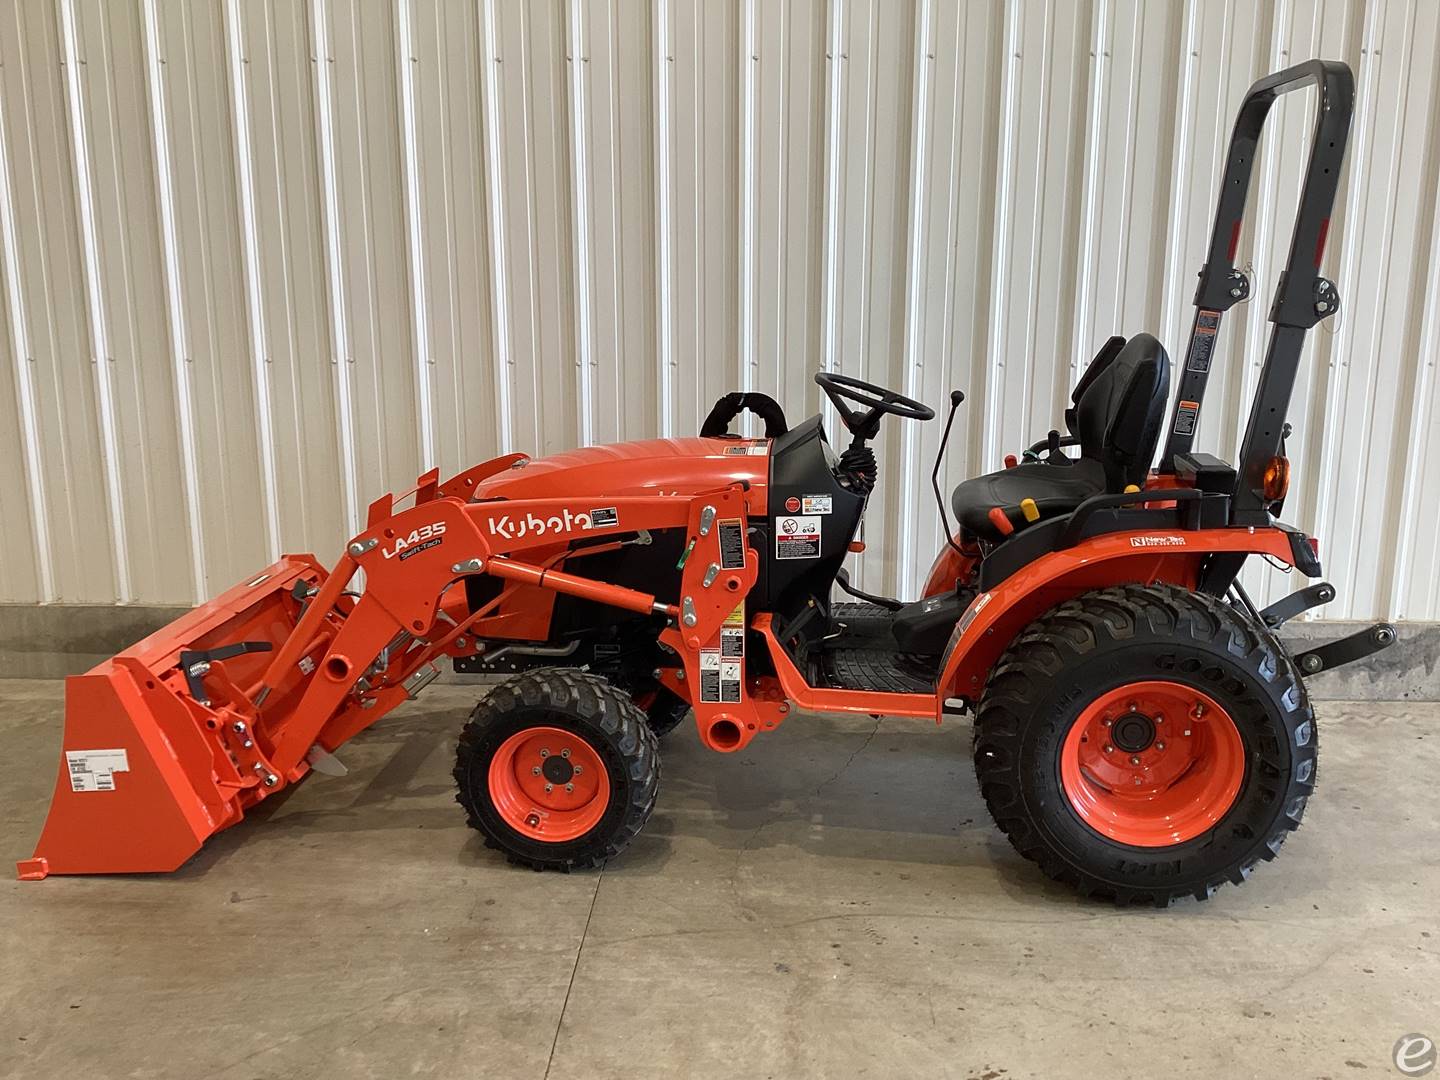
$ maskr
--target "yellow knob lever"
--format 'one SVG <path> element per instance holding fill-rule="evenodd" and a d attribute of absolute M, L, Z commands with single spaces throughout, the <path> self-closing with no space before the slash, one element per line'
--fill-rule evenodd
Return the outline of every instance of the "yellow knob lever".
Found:
<path fill-rule="evenodd" d="M 1027 522 L 1036 522 L 1040 517 L 1040 512 L 1036 503 L 1032 498 L 1024 498 L 1020 503 L 1020 508 L 1023 515 Z"/>
<path fill-rule="evenodd" d="M 1137 485 L 1133 484 L 1129 484 L 1124 489 L 1124 493 L 1128 494 L 1140 492 L 1141 488 Z"/>

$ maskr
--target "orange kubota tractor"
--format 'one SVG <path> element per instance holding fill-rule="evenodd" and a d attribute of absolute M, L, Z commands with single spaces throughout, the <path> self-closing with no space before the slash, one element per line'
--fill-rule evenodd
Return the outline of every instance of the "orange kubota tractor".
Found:
<path fill-rule="evenodd" d="M 510 675 L 479 704 L 460 735 L 455 776 L 468 821 L 513 860 L 538 868 L 592 868 L 622 852 L 653 811 L 660 773 L 659 737 L 692 712 L 699 739 L 717 752 L 739 751 L 799 710 L 933 718 L 973 709 L 978 783 L 997 824 L 1043 871 L 1090 894 L 1160 903 L 1241 880 L 1298 825 L 1315 782 L 1317 733 L 1302 677 L 1375 650 L 1394 638 L 1386 625 L 1293 658 L 1275 632 L 1284 620 L 1335 595 L 1323 582 L 1258 611 L 1236 579 L 1251 556 L 1319 577 L 1316 542 L 1278 519 L 1286 496 L 1285 416 L 1306 330 L 1338 309 L 1336 287 L 1317 274 L 1348 132 L 1354 81 L 1345 64 L 1312 61 L 1260 80 L 1248 93 L 1235 126 L 1176 405 L 1165 427 L 1170 360 L 1149 334 L 1107 341 L 1076 388 L 1066 425 L 1001 470 L 960 483 L 951 499 L 959 528 L 938 556 L 920 599 L 831 602 L 857 531 L 878 471 L 870 444 L 884 419 L 931 420 L 929 407 L 840 373 L 817 374 L 851 439 L 837 455 L 817 416 L 790 428 L 779 405 L 760 394 L 731 394 L 718 403 L 699 436 L 580 449 L 535 461 L 514 453 L 372 504 L 367 525 L 330 569 L 308 556 L 289 556 L 67 685 L 63 758 L 47 823 L 20 876 L 172 870 L 256 804 L 330 764 L 332 752 L 431 681 L 446 657 L 460 670 Z M 1314 138 L 1287 266 L 1269 316 L 1274 330 L 1235 467 L 1191 446 L 1223 312 L 1249 294 L 1233 262 L 1256 144 L 1266 115 L 1278 95 L 1312 85 L 1319 91 Z M 729 422 L 746 407 L 765 420 L 765 438 L 730 436 Z M 1167 437 L 1157 470 L 1150 469 L 1163 427 Z"/>

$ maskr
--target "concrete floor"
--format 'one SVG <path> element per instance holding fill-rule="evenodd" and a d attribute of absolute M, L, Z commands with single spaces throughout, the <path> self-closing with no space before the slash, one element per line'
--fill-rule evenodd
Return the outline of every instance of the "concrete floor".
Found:
<path fill-rule="evenodd" d="M 1391 1075 L 1390 1049 L 1403 1033 L 1440 1031 L 1440 705 L 1324 704 L 1320 785 L 1303 828 L 1248 885 L 1164 911 L 1115 911 L 1050 886 L 993 830 L 972 781 L 968 725 L 799 717 L 734 758 L 709 754 L 686 729 L 668 739 L 659 807 L 636 845 L 603 873 L 560 876 L 512 869 L 465 827 L 451 794 L 451 740 L 479 687 L 442 686 L 346 747 L 347 778 L 313 777 L 210 845 L 171 877 L 6 882 L 0 892 L 0 1075 L 20 1077 L 662 1077 L 936 1076 L 993 1080 L 1060 1076 L 1343 1077 Z M 0 789 L 6 793 L 0 836 L 6 859 L 29 855 L 53 785 L 63 695 L 59 682 L 0 680 Z"/>

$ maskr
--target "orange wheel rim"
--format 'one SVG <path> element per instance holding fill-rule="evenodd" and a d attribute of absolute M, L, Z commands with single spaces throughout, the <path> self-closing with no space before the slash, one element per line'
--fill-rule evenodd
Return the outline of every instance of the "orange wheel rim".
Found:
<path fill-rule="evenodd" d="M 1210 696 L 1184 684 L 1165 680 L 1130 683 L 1101 695 L 1085 707 L 1068 732 L 1061 751 L 1060 772 L 1062 788 L 1072 809 L 1090 828 L 1119 843 L 1140 847 L 1164 847 L 1189 841 L 1214 827 L 1233 806 L 1245 775 L 1245 752 L 1240 733 L 1229 713 Z"/>
<path fill-rule="evenodd" d="M 493 804 L 507 825 L 527 838 L 555 843 L 577 839 L 595 827 L 604 815 L 610 799 L 610 783 L 600 755 L 583 737 L 559 727 L 539 726 L 521 730 L 504 741 L 490 762 L 487 787 Z"/>

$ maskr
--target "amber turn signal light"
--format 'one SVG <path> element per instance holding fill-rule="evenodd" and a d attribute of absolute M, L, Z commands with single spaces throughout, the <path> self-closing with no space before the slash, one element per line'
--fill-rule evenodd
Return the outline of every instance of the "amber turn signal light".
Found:
<path fill-rule="evenodd" d="M 1272 458 L 1266 467 L 1263 476 L 1262 493 L 1267 502 L 1275 502 L 1283 499 L 1288 491 L 1290 468 L 1288 459 L 1282 456 L 1277 456 Z"/>

